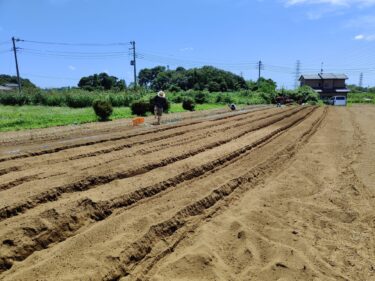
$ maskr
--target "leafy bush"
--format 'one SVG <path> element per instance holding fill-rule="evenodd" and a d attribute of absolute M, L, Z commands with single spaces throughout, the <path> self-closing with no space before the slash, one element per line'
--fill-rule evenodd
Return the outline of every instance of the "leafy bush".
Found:
<path fill-rule="evenodd" d="M 181 88 L 178 86 L 173 84 L 167 89 L 171 92 L 177 92 L 181 91 Z"/>
<path fill-rule="evenodd" d="M 227 104 L 233 103 L 234 101 L 234 99 L 229 95 L 224 95 L 223 98 L 223 102 Z"/>
<path fill-rule="evenodd" d="M 31 97 L 31 103 L 37 105 L 45 105 L 46 103 L 46 95 L 40 92 L 38 92 L 34 94 Z"/>
<path fill-rule="evenodd" d="M 291 98 L 297 102 L 299 103 L 303 103 L 311 101 L 318 102 L 319 97 L 318 96 L 318 95 L 311 87 L 307 86 L 303 86 L 301 87 L 300 87 L 296 90 L 291 92 L 290 94 L 290 98 Z"/>
<path fill-rule="evenodd" d="M 180 95 L 175 95 L 172 99 L 173 102 L 176 103 L 182 103 L 183 99 L 184 98 Z"/>
<path fill-rule="evenodd" d="M 93 95 L 83 94 L 69 94 L 67 95 L 66 96 L 66 104 L 68 107 L 77 108 L 89 107 L 92 106 L 94 100 L 94 96 Z"/>
<path fill-rule="evenodd" d="M 208 88 L 209 92 L 219 92 L 221 89 L 221 85 L 218 83 L 214 81 L 212 81 L 208 83 Z M 225 87 L 226 89 L 226 84 Z"/>
<path fill-rule="evenodd" d="M 216 96 L 215 103 L 222 103 L 223 101 L 222 95 L 220 94 L 219 94 Z"/>
<path fill-rule="evenodd" d="M 131 104 L 131 108 L 132 114 L 134 114 L 140 116 L 145 116 L 150 109 L 150 103 L 146 101 L 142 100 L 137 100 L 139 101 L 136 101 Z"/>
<path fill-rule="evenodd" d="M 205 93 L 201 92 L 199 92 L 194 95 L 194 99 L 197 104 L 203 104 L 208 102 L 208 97 Z"/>
<path fill-rule="evenodd" d="M 129 106 L 135 100 L 135 96 L 133 95 L 117 93 L 113 94 L 109 94 L 109 99 L 111 103 L 114 107 Z"/>
<path fill-rule="evenodd" d="M 29 96 L 23 93 L 19 94 L 20 93 L 5 92 L 0 94 L 0 103 L 4 105 L 24 105 L 29 103 L 30 101 Z"/>
<path fill-rule="evenodd" d="M 274 92 L 260 92 L 260 97 L 265 101 L 267 102 L 265 103 L 273 103 L 275 102 L 276 96 L 277 94 Z"/>
<path fill-rule="evenodd" d="M 102 121 L 107 121 L 112 113 L 113 111 L 112 105 L 109 101 L 105 100 L 101 100 L 97 99 L 98 100 L 94 100 L 92 105 L 96 115 L 97 115 L 101 122 Z"/>
<path fill-rule="evenodd" d="M 46 94 L 44 98 L 44 100 L 43 105 L 52 106 L 64 106 L 66 102 L 65 95 L 61 94 Z"/>
<path fill-rule="evenodd" d="M 191 111 L 194 111 L 195 109 L 195 104 L 193 99 L 189 98 L 185 98 L 182 103 L 182 105 L 183 109 Z"/>

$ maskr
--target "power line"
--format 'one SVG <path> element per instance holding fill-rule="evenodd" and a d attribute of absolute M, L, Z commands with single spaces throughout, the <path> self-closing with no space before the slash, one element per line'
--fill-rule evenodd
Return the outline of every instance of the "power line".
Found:
<path fill-rule="evenodd" d="M 128 44 L 126 43 L 121 42 L 107 43 L 73 43 L 61 42 L 41 41 L 30 40 L 20 39 L 19 41 L 30 43 L 46 45 L 51 45 L 70 46 L 84 46 L 91 47 L 118 46 L 124 46 Z"/>
<path fill-rule="evenodd" d="M 26 50 L 35 51 L 39 52 L 55 54 L 64 54 L 68 55 L 72 54 L 73 55 L 113 55 L 122 54 L 126 54 L 126 52 L 122 51 L 115 51 L 97 52 L 86 52 L 68 51 L 63 51 L 45 50 L 35 49 L 25 48 L 21 48 L 19 49 Z"/>
<path fill-rule="evenodd" d="M 66 77 L 56 76 L 52 76 L 37 74 L 27 73 L 23 73 L 26 75 L 24 76 L 29 76 L 34 77 L 50 79 L 57 80 L 63 79 L 64 80 L 69 80 L 76 81 L 80 79 L 81 78 Z"/>
<path fill-rule="evenodd" d="M 46 52 L 40 51 L 36 51 L 24 49 L 20 49 L 20 53 L 30 55 L 42 57 L 53 57 L 67 59 L 91 59 L 89 60 L 96 59 L 111 59 L 115 58 L 115 59 L 123 57 L 126 57 L 126 53 L 118 54 L 109 54 L 111 53 L 104 54 L 106 53 L 100 54 L 77 54 L 57 53 Z"/>

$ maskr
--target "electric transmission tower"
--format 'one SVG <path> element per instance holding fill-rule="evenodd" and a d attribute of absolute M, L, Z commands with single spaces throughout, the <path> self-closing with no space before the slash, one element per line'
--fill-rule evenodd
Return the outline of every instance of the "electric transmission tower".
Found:
<path fill-rule="evenodd" d="M 301 65 L 300 60 L 297 60 L 296 65 L 295 80 L 295 89 L 297 89 L 298 88 L 300 75 L 301 75 L 300 70 Z"/>
<path fill-rule="evenodd" d="M 260 60 L 257 65 L 258 71 L 258 79 L 257 83 L 258 81 L 258 86 L 259 86 L 261 75 L 261 70 L 265 69 L 264 68 L 264 66 L 261 60 Z"/>
<path fill-rule="evenodd" d="M 359 87 L 361 87 L 362 89 L 363 85 L 363 74 L 361 71 L 359 78 Z"/>

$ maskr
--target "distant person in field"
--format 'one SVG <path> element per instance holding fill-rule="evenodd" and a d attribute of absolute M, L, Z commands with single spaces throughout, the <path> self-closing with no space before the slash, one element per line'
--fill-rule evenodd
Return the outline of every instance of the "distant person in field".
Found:
<path fill-rule="evenodd" d="M 232 104 L 228 104 L 228 107 L 233 111 L 237 110 L 237 108 L 235 104 L 233 102 Z"/>
<path fill-rule="evenodd" d="M 167 109 L 167 102 L 165 93 L 163 91 L 159 91 L 154 99 L 154 109 L 155 119 L 157 119 L 157 124 L 160 125 L 163 112 Z"/>

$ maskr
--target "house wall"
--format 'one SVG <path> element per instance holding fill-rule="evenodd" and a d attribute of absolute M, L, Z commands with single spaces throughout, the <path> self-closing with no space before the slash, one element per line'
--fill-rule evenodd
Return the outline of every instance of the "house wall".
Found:
<path fill-rule="evenodd" d="M 333 89 L 337 89 L 346 88 L 345 80 L 343 79 L 324 79 L 326 80 L 318 79 L 314 79 L 308 80 L 302 79 L 301 84 L 301 86 L 307 85 L 315 89 L 329 90 Z M 324 81 L 324 85 L 322 84 Z"/>
<path fill-rule="evenodd" d="M 340 79 L 342 80 L 334 80 L 334 88 L 346 88 L 346 84 L 344 79 Z"/>
<path fill-rule="evenodd" d="M 301 86 L 307 85 L 308 86 L 313 87 L 311 88 L 317 89 L 321 88 L 322 84 L 321 86 L 321 80 L 319 79 L 311 80 L 307 80 L 303 79 L 301 82 Z"/>
<path fill-rule="evenodd" d="M 331 92 L 323 92 L 325 93 L 320 93 L 320 98 L 324 100 L 324 99 L 328 99 L 334 96 L 345 96 L 347 99 L 347 93 L 343 93 Z"/>

